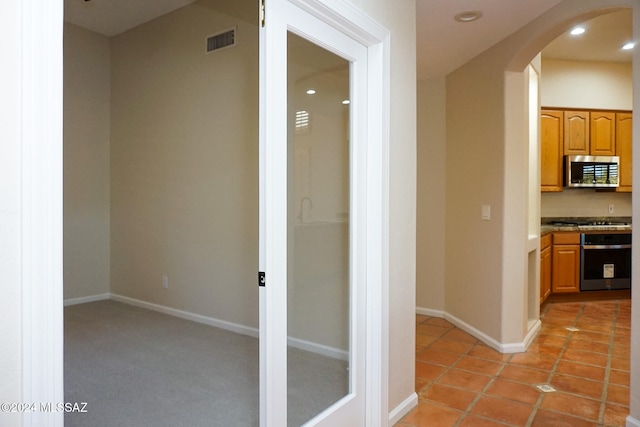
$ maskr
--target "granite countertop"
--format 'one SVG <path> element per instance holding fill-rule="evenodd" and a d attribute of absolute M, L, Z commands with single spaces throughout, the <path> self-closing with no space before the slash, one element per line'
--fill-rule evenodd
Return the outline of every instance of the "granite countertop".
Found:
<path fill-rule="evenodd" d="M 541 235 L 551 232 L 572 232 L 607 231 L 628 232 L 632 232 L 631 217 L 615 217 L 599 218 L 583 217 L 581 218 L 542 218 L 541 223 Z"/>

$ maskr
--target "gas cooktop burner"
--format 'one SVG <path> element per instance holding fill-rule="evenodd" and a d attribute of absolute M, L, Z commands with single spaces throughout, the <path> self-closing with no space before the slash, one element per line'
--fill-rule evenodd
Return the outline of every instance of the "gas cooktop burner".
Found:
<path fill-rule="evenodd" d="M 603 220 L 595 221 L 588 221 L 572 220 L 567 221 L 552 221 L 552 225 L 577 226 L 626 226 L 629 224 L 625 222 L 615 222 Z"/>
<path fill-rule="evenodd" d="M 588 224 L 589 225 L 627 225 L 627 223 L 614 222 L 608 221 L 595 221 Z"/>

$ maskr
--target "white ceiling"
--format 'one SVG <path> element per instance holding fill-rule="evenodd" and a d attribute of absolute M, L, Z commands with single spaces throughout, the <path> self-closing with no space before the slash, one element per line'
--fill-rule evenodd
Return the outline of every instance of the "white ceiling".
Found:
<path fill-rule="evenodd" d="M 417 0 L 417 78 L 428 78 L 447 74 L 556 5 L 562 0 L 533 0 L 525 1 L 503 0 Z M 107 36 L 113 36 L 191 3 L 196 0 L 65 0 L 65 20 Z M 629 10 L 598 17 L 588 23 L 589 29 L 579 41 L 563 35 L 542 52 L 544 56 L 577 60 L 630 61 L 631 55 L 627 52 L 621 56 L 618 52 L 621 44 L 631 38 L 631 16 Z M 482 18 L 474 22 L 460 23 L 453 19 L 458 12 L 477 10 L 482 12 Z"/>
<path fill-rule="evenodd" d="M 416 0 L 417 10 L 417 68 L 418 78 L 423 78 L 444 75 L 457 68 L 559 3 L 561 0 L 516 1 L 512 0 Z M 458 13 L 471 10 L 481 11 L 483 15 L 480 20 L 464 23 L 458 22 L 453 18 Z"/>
<path fill-rule="evenodd" d="M 64 0 L 64 12 L 66 21 L 109 37 L 116 35 L 177 9 L 192 3 L 197 0 L 92 0 L 88 1 L 82 0 Z"/>
<path fill-rule="evenodd" d="M 621 50 L 623 44 L 632 40 L 632 9 L 623 9 L 600 16 L 581 24 L 587 30 L 582 36 L 571 36 L 568 32 L 556 39 L 543 50 L 543 57 L 573 60 L 615 62 L 632 62 L 632 50 Z"/>

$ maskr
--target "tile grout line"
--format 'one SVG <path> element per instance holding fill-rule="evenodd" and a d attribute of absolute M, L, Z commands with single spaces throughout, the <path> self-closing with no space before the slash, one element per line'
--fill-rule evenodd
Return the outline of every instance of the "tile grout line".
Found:
<path fill-rule="evenodd" d="M 480 399 L 495 381 L 497 377 L 504 369 L 509 360 L 511 359 L 512 355 L 506 361 L 499 361 L 502 365 L 498 371 L 492 376 L 490 380 L 482 389 L 467 407 L 465 410 L 463 410 L 457 420 L 452 427 L 458 427 L 463 420 L 469 415 L 471 410 Z M 477 340 L 469 349 L 467 349 L 464 353 L 460 353 L 458 358 L 452 363 L 448 365 L 444 371 L 432 380 L 430 382 L 431 384 L 426 388 L 430 387 L 457 365 L 458 362 L 466 356 L 477 346 L 483 344 Z M 444 337 L 445 333 L 424 348 L 426 349 Z M 476 374 L 483 375 L 476 372 L 463 369 L 462 370 Z M 447 385 L 457 389 L 465 389 L 452 385 Z M 488 418 L 477 415 L 481 418 L 491 420 Z M 420 399 L 421 392 L 417 395 Z M 480 358 L 484 360 L 490 360 L 488 359 Z"/>
<path fill-rule="evenodd" d="M 573 331 L 569 331 L 569 332 L 565 338 L 565 341 L 562 347 L 560 352 L 556 358 L 547 378 L 546 384 L 551 384 L 551 380 L 555 374 L 558 366 L 567 348 L 571 338 L 573 334 Z M 533 409 L 525 426 L 530 427 L 531 426 L 544 399 L 545 392 L 541 391 L 539 396 L 536 402 L 533 406 Z M 580 309 L 577 313 L 575 317 L 571 326 L 575 327 L 577 324 L 579 318 L 582 314 L 585 307 L 585 303 L 582 303 Z M 544 314 L 546 315 L 549 307 L 547 307 Z"/>
<path fill-rule="evenodd" d="M 501 366 L 496 373 L 492 375 L 489 381 L 482 389 L 467 407 L 463 414 L 452 427 L 458 427 L 467 416 L 471 414 L 471 411 L 482 397 L 486 396 L 486 391 L 491 387 L 498 377 L 502 372 L 513 356 L 513 354 L 508 357 L 508 359 L 501 362 Z M 472 348 L 473 348 L 480 343 L 476 343 Z M 487 418 L 477 415 L 479 417 L 487 419 Z M 497 420 L 491 420 L 494 421 L 499 421 Z"/>
<path fill-rule="evenodd" d="M 456 422 L 454 423 L 452 427 L 458 427 L 464 419 L 465 418 L 469 415 L 470 411 L 475 405 L 478 400 L 479 400 L 481 393 L 478 393 L 478 394 L 466 408 L 458 418 Z M 474 348 L 479 344 L 475 343 L 465 354 L 466 355 Z M 456 362 L 456 365 L 462 358 L 461 356 Z M 486 387 L 488 384 L 484 386 Z M 451 369 L 453 366 L 452 364 Z"/>
<path fill-rule="evenodd" d="M 609 342 L 609 349 L 607 357 L 607 364 L 605 368 L 605 375 L 603 381 L 603 389 L 601 397 L 601 402 L 599 414 L 598 421 L 600 425 L 604 425 L 604 419 L 606 408 L 606 401 L 608 393 L 608 389 L 609 381 L 611 370 L 612 360 L 615 342 L 615 332 L 617 324 L 617 320 L 619 311 L 619 301 L 616 299 L 616 303 Z"/>
<path fill-rule="evenodd" d="M 474 357 L 489 361 L 501 363 L 498 369 L 493 375 L 482 374 L 490 377 L 489 381 L 481 389 L 474 398 L 467 406 L 465 410 L 461 410 L 452 407 L 459 415 L 452 427 L 459 427 L 468 416 L 476 416 L 482 419 L 504 423 L 509 426 L 518 427 L 505 421 L 492 419 L 479 414 L 472 414 L 472 410 L 483 396 L 501 398 L 487 393 L 510 362 L 513 356 L 499 360 L 478 355 Z M 603 387 L 597 421 L 598 425 L 604 425 L 604 419 L 606 411 L 606 401 L 612 368 L 613 358 L 613 352 L 615 345 L 615 333 L 618 328 L 618 322 L 622 310 L 620 301 L 616 300 L 613 312 L 612 324 L 610 332 L 605 375 L 602 381 Z M 457 358 L 450 364 L 443 366 L 445 370 L 428 382 L 423 392 L 427 390 L 448 373 L 465 357 L 469 357 L 475 348 L 483 344 L 477 340 L 465 351 L 457 354 Z M 576 334 L 572 331 L 568 331 L 563 344 L 548 374 L 547 381 L 550 384 L 553 377 L 556 373 L 563 356 L 568 349 L 571 340 Z M 546 394 L 541 392 L 530 414 L 526 423 L 522 427 L 531 426 L 537 415 Z M 571 326 L 577 326 L 582 315 L 586 315 L 586 310 L 589 306 L 588 302 L 583 302 L 577 310 Z M 424 351 L 440 341 L 445 340 L 444 335 L 456 329 L 454 325 L 426 346 L 421 346 L 420 351 Z M 544 307 L 541 319 L 547 316 L 553 304 L 549 304 Z M 590 419 L 575 414 L 568 414 L 593 423 Z M 417 325 L 426 323 L 432 317 L 427 317 L 417 323 Z M 472 391 L 461 386 L 447 385 L 453 388 Z M 480 374 L 479 372 L 462 369 L 471 373 Z M 420 400 L 431 402 L 430 400 L 422 398 L 420 393 Z M 416 427 L 408 424 L 401 424 L 410 427 Z M 452 354 L 452 351 L 441 350 Z M 440 404 L 436 400 L 431 403 Z M 559 413 L 566 414 L 561 410 Z M 552 409 L 551 412 L 558 412 Z M 534 387 L 534 384 L 528 384 Z"/>
<path fill-rule="evenodd" d="M 433 386 L 436 382 L 450 371 L 463 357 L 468 355 L 471 350 L 477 346 L 480 343 L 476 342 L 468 349 L 464 353 L 460 353 L 457 359 L 453 363 L 449 364 L 443 372 L 437 376 L 432 380 L 430 380 L 430 384 L 423 390 L 424 391 Z M 458 426 L 462 419 L 467 416 L 467 412 L 471 408 L 467 407 L 467 410 L 463 411 L 456 422 L 453 427 Z M 447 331 L 425 347 L 424 350 L 428 349 L 432 345 L 442 339 L 449 331 Z M 422 390 L 418 395 L 418 399 L 420 400 L 422 392 Z M 450 330 L 450 331 L 455 329 L 454 325 Z"/>

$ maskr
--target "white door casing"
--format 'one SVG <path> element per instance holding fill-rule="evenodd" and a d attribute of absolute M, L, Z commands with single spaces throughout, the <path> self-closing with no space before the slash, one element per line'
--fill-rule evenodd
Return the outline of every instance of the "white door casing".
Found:
<path fill-rule="evenodd" d="M 311 421 L 307 425 L 386 425 L 388 421 L 387 385 L 388 309 L 388 93 L 389 82 L 388 32 L 350 4 L 335 1 L 297 0 L 271 0 L 266 4 L 265 23 L 260 35 L 260 261 L 259 270 L 266 273 L 266 286 L 260 288 L 260 366 L 261 370 L 260 411 L 261 426 L 284 426 L 287 422 L 287 313 L 287 77 L 287 30 L 351 60 L 356 90 L 352 95 L 352 197 L 351 222 L 354 229 L 352 260 L 354 287 L 351 300 L 353 313 L 351 334 L 352 380 L 356 380 L 350 394 Z M 358 59 L 345 47 L 350 44 L 366 51 Z"/>
<path fill-rule="evenodd" d="M 21 322 L 11 326 L 22 328 L 22 393 L 21 404 L 36 404 L 37 410 L 22 412 L 22 426 L 62 426 L 64 422 L 63 413 L 41 411 L 39 405 L 49 403 L 55 404 L 64 402 L 63 381 L 63 302 L 62 257 L 63 247 L 62 224 L 62 167 L 62 143 L 63 1 L 31 0 L 21 2 L 21 38 L 10 41 L 21 43 L 22 62 L 21 99 L 14 107 L 21 110 L 20 141 L 9 141 L 18 144 L 21 150 L 21 195 L 20 218 L 21 227 L 20 246 L 21 275 L 19 284 L 22 295 Z"/>

